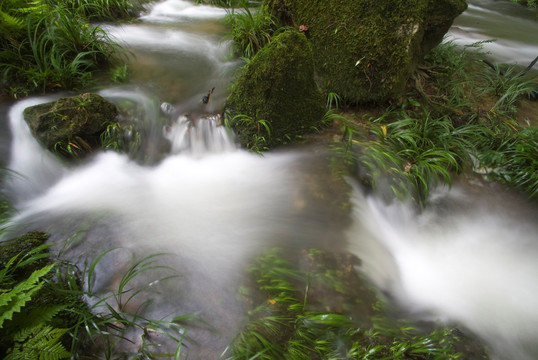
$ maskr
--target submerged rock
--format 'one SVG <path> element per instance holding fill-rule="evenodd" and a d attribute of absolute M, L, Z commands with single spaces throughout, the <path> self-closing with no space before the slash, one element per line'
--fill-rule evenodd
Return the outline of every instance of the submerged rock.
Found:
<path fill-rule="evenodd" d="M 34 137 L 47 149 L 56 153 L 66 159 L 81 158 L 101 147 L 100 137 L 110 124 L 115 123 L 118 112 L 116 106 L 102 97 L 94 93 L 86 93 L 77 96 L 66 98 L 29 107 L 24 110 L 24 117 Z"/>
<path fill-rule="evenodd" d="M 467 8 L 466 0 L 415 0 L 411 1 L 377 0 L 340 0 L 322 1 L 300 0 L 265 0 L 264 5 L 267 9 L 282 21 L 297 28 L 307 29 L 308 38 L 312 46 L 316 71 L 321 86 L 327 92 L 334 92 L 350 102 L 358 103 L 381 102 L 395 96 L 401 92 L 417 63 L 425 53 L 440 42 L 455 18 Z"/>
<path fill-rule="evenodd" d="M 311 49 L 304 34 L 294 31 L 286 31 L 273 39 L 271 43 L 258 52 L 245 68 L 235 85 L 226 103 L 226 107 L 232 115 L 247 115 L 239 121 L 232 121 L 231 125 L 237 135 L 239 141 L 242 145 L 252 147 L 254 142 L 263 138 L 264 146 L 271 147 L 289 141 L 293 138 L 310 131 L 311 127 L 319 124 L 324 112 L 322 96 L 314 80 L 314 68 Z"/>

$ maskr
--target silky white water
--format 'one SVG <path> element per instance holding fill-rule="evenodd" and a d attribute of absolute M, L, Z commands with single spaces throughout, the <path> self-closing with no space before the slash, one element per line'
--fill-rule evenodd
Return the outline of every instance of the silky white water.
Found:
<path fill-rule="evenodd" d="M 359 189 L 355 189 L 353 197 L 355 222 L 348 232 L 349 248 L 363 260 L 363 270 L 381 290 L 390 296 L 417 318 L 443 322 L 470 330 L 487 342 L 493 359 L 536 359 L 538 355 L 538 268 L 538 209 L 530 204 L 523 204 L 521 199 L 510 195 L 495 187 L 479 188 L 457 185 L 449 191 L 440 190 L 426 211 L 419 214 L 411 207 L 404 204 L 387 205 L 375 197 L 364 197 Z"/>
<path fill-rule="evenodd" d="M 527 66 L 538 56 L 537 15 L 537 10 L 528 8 L 503 0 L 470 0 L 466 11 L 455 20 L 453 25 L 447 35 L 447 39 L 461 45 L 468 45 L 482 41 L 482 50 L 486 57 L 497 63 L 518 64 L 522 66 Z"/>
<path fill-rule="evenodd" d="M 187 112 L 199 105 L 202 96 L 206 95 L 209 89 L 216 88 L 207 107 L 208 111 L 219 111 L 224 103 L 236 68 L 240 65 L 240 61 L 231 53 L 231 41 L 226 35 L 228 30 L 223 21 L 227 11 L 219 8 L 201 5 L 197 6 L 190 1 L 178 0 L 167 0 L 151 4 L 147 12 L 140 17 L 140 23 L 115 25 L 107 24 L 102 25 L 112 39 L 122 45 L 132 55 L 126 58 L 129 69 L 129 83 L 134 84 L 157 97 L 163 102 L 167 102 L 179 107 L 182 112 Z"/>
<path fill-rule="evenodd" d="M 189 1 L 179 0 L 168 0 L 166 1 L 158 2 L 149 7 L 148 12 L 141 17 L 142 20 L 152 22 L 177 23 L 178 21 L 194 19 L 218 19 L 224 17 L 227 12 L 223 9 L 205 5 L 193 6 L 193 3 Z"/>
<path fill-rule="evenodd" d="M 23 107 L 37 103 L 38 98 L 19 103 L 10 113 L 14 139 L 12 153 L 16 155 L 8 166 L 21 175 L 11 179 L 10 188 L 18 213 L 11 222 L 12 235 L 33 229 L 47 231 L 56 245 L 55 250 L 81 267 L 106 251 L 115 248 L 127 249 L 137 257 L 160 253 L 168 253 L 165 264 L 177 270 L 180 279 L 166 282 L 165 291 L 142 296 L 154 300 L 154 306 L 149 315 L 155 318 L 194 312 L 212 326 L 212 332 L 191 330 L 199 344 L 190 351 L 195 358 L 213 358 L 225 348 L 239 330 L 245 316 L 244 304 L 236 299 L 237 290 L 253 257 L 274 246 L 296 249 L 307 246 L 322 247 L 327 241 L 333 245 L 344 242 L 330 224 L 335 215 L 327 204 L 313 203 L 309 189 L 303 178 L 311 176 L 305 165 L 318 161 L 315 156 L 306 152 L 273 153 L 262 156 L 237 149 L 230 136 L 210 120 L 200 119 L 187 145 L 179 134 L 172 131 L 168 133 L 172 143 L 179 141 L 187 149 L 175 149 L 161 162 L 153 166 L 143 166 L 116 152 L 104 152 L 73 167 L 65 166 L 35 143 L 22 116 Z M 127 263 L 128 257 L 114 254 L 106 258 L 98 268 L 98 288 L 105 290 L 111 288 Z M 225 146 L 217 151 L 205 146 L 210 139 Z M 69 239 L 77 232 L 81 237 L 72 243 Z M 54 174 L 51 179 L 40 176 L 47 173 Z"/>

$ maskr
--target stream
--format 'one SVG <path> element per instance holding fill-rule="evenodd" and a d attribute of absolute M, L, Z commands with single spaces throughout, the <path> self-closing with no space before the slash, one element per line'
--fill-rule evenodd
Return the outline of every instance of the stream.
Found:
<path fill-rule="evenodd" d="M 478 42 L 483 42 L 482 51 L 486 53 L 490 59 L 497 63 L 518 64 L 526 67 L 538 56 L 537 15 L 537 9 L 529 9 L 523 6 L 504 0 L 468 0 L 468 9 L 455 20 L 452 27 L 446 37 L 461 45 L 468 45 Z"/>
<path fill-rule="evenodd" d="M 51 100 L 52 96 L 24 99 L 1 111 L 2 126 L 9 124 L 11 135 L 0 148 L 7 167 L 19 174 L 5 181 L 6 188 L 19 213 L 12 220 L 13 231 L 44 230 L 51 234 L 56 250 L 82 267 L 110 248 L 122 248 L 107 255 L 97 268 L 97 290 L 117 286 L 118 276 L 131 258 L 165 252 L 162 261 L 181 274 L 172 280 L 155 286 L 149 295 L 155 302 L 146 310 L 154 318 L 190 313 L 197 314 L 212 327 L 188 330 L 194 340 L 187 345 L 192 359 L 217 359 L 245 323 L 247 310 L 236 295 L 251 260 L 275 245 L 290 251 L 314 247 L 336 252 L 350 251 L 362 259 L 359 269 L 388 300 L 398 304 L 407 317 L 450 324 L 477 335 L 489 348 L 492 360 L 538 359 L 538 207 L 499 185 L 491 184 L 474 175 L 461 176 L 451 189 L 438 188 L 427 211 L 417 215 L 408 204 L 388 205 L 373 196 L 366 196 L 354 180 L 349 179 L 353 209 L 349 219 L 343 219 L 338 200 L 346 189 L 333 186 L 328 150 L 321 147 L 293 148 L 257 155 L 237 148 L 232 134 L 210 122 L 190 133 L 183 114 L 219 112 L 240 62 L 232 56 L 223 21 L 226 11 L 207 6 L 196 6 L 185 0 L 166 0 L 153 5 L 138 23 L 104 26 L 110 34 L 134 54 L 128 60 L 131 71 L 129 84 L 102 89 L 99 93 L 121 107 L 137 104 L 137 116 L 156 132 L 165 131 L 173 150 L 155 166 L 142 165 L 114 152 L 103 152 L 77 166 L 66 166 L 39 146 L 23 120 L 22 111 L 28 106 Z M 500 39 L 487 49 L 495 60 L 527 64 L 538 55 L 535 12 L 503 1 L 474 0 L 448 34 L 467 44 L 492 37 Z M 216 89 L 208 105 L 201 104 L 202 97 L 212 88 Z M 159 119 L 169 118 L 172 126 L 164 128 Z M 494 26 L 500 20 L 504 27 Z"/>

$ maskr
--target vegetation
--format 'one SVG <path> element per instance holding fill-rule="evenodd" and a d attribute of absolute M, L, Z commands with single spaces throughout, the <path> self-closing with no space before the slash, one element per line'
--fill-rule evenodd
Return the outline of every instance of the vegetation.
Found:
<path fill-rule="evenodd" d="M 537 78 L 513 66 L 502 67 L 482 61 L 483 55 L 479 51 L 481 44 L 477 44 L 461 49 L 449 42 L 440 45 L 431 52 L 416 72 L 409 84 L 408 98 L 397 108 L 393 105 L 381 115 L 365 121 L 342 121 L 345 140 L 342 144 L 353 156 L 361 169 L 361 179 L 367 185 L 376 189 L 387 198 L 411 199 L 420 207 L 426 206 L 430 189 L 441 183 L 450 186 L 453 176 L 459 174 L 466 168 L 486 172 L 488 177 L 524 191 L 532 198 L 536 198 L 538 179 L 535 174 L 538 169 L 536 160 L 536 126 L 518 123 L 515 119 L 519 103 L 538 88 Z"/>
<path fill-rule="evenodd" d="M 140 6 L 129 0 L 79 0 L 75 1 L 55 0 L 5 0 L 0 3 L 0 72 L 1 76 L 0 93 L 12 96 L 16 98 L 34 93 L 41 93 L 59 90 L 81 89 L 91 83 L 95 72 L 106 68 L 119 59 L 120 47 L 112 41 L 101 27 L 90 24 L 90 21 L 103 21 L 133 16 L 140 10 Z"/>
<path fill-rule="evenodd" d="M 229 8 L 226 20 L 231 29 L 230 34 L 236 48 L 236 52 L 241 56 L 247 59 L 252 58 L 262 47 L 271 42 L 272 37 L 285 30 L 286 28 L 281 26 L 273 15 L 269 13 L 263 8 L 252 9 L 248 0 L 242 0 L 235 6 Z M 239 4 L 239 10 L 235 7 Z"/>
<path fill-rule="evenodd" d="M 448 29 L 454 18 L 466 9 L 467 3 L 459 0 L 430 2 L 426 1 L 352 1 L 343 1 L 317 2 L 281 0 L 266 0 L 263 5 L 282 22 L 297 29 L 304 29 L 313 50 L 313 57 L 319 85 L 324 92 L 335 92 L 351 103 L 380 103 L 401 93 L 416 64 L 427 50 L 441 41 L 444 33 L 441 29 Z"/>
<path fill-rule="evenodd" d="M 520 3 L 531 8 L 535 8 L 538 7 L 538 2 L 535 0 L 511 0 L 509 1 Z"/>
<path fill-rule="evenodd" d="M 245 328 L 222 356 L 227 359 L 439 359 L 457 359 L 465 357 L 456 348 L 460 340 L 455 329 L 439 328 L 422 331 L 407 321 L 391 321 L 386 317 L 380 304 L 359 278 L 355 277 L 351 284 L 349 279 L 354 277 L 341 269 L 334 269 L 334 265 L 344 262 L 349 266 L 349 259 L 335 258 L 319 250 L 311 249 L 297 263 L 305 261 L 309 264 L 308 273 L 291 267 L 292 261 L 285 259 L 280 249 L 274 249 L 265 255 L 258 258 L 251 270 L 257 289 L 243 288 L 242 295 L 255 306 L 249 313 L 249 320 Z M 347 312 L 330 312 L 325 308 L 335 305 L 335 299 L 345 298 L 340 308 L 366 308 L 368 321 L 363 314 L 355 319 Z M 360 298 L 355 292 L 353 298 L 363 304 L 347 304 L 346 294 L 360 288 Z M 317 303 L 325 292 L 329 301 Z M 475 349 L 475 355 L 480 353 L 481 349 Z"/>
<path fill-rule="evenodd" d="M 143 9 L 143 4 L 150 2 L 150 0 L 73 0 L 56 0 L 61 4 L 65 6 L 75 14 L 90 21 L 106 21 L 129 20 L 138 16 Z"/>
<path fill-rule="evenodd" d="M 534 127 L 513 129 L 505 125 L 503 130 L 499 126 L 494 130 L 490 129 L 490 136 L 484 139 L 485 143 L 481 144 L 482 151 L 479 153 L 478 160 L 479 166 L 487 172 L 488 177 L 492 180 L 497 181 L 522 190 L 532 198 L 538 198 L 538 128 Z"/>
<path fill-rule="evenodd" d="M 461 173 L 465 165 L 472 164 L 469 149 L 474 148 L 470 138 L 479 130 L 476 126 L 468 126 L 455 128 L 448 117 L 434 118 L 429 112 L 417 113 L 418 117 L 413 117 L 404 110 L 386 113 L 380 118 L 374 120 L 369 130 L 375 139 L 364 144 L 364 149 L 359 159 L 366 171 L 365 180 L 370 186 L 376 186 L 378 181 L 391 190 L 393 194 L 402 199 L 409 197 L 420 206 L 424 206 L 429 194 L 430 187 L 437 185 L 440 180 L 445 184 L 451 185 L 451 177 L 453 173 Z"/>
<path fill-rule="evenodd" d="M 235 128 L 255 128 L 256 131 L 245 137 L 244 144 L 246 148 L 259 154 L 261 154 L 265 151 L 271 149 L 269 148 L 271 133 L 270 123 L 263 119 L 256 120 L 247 115 L 239 114 L 232 116 L 230 110 L 227 110 L 224 118 L 225 126 L 230 129 Z"/>
<path fill-rule="evenodd" d="M 492 179 L 520 189 L 536 200 L 538 193 L 538 129 L 516 119 L 519 102 L 537 89 L 536 78 L 514 67 L 491 66 L 481 61 L 479 54 L 446 42 L 433 50 L 414 74 L 405 95 L 382 113 L 367 119 L 353 118 L 354 108 L 335 92 L 329 92 L 325 104 L 311 79 L 311 55 L 305 35 L 280 26 L 265 8 L 254 10 L 247 1 L 215 1 L 210 3 L 230 7 L 228 19 L 239 54 L 251 60 L 246 67 L 244 88 L 235 87 L 236 97 L 225 118 L 226 125 L 235 129 L 248 147 L 258 152 L 298 139 L 305 132 L 332 120 L 340 120 L 344 140 L 340 145 L 361 169 L 361 177 L 365 184 L 383 192 L 387 198 L 411 199 L 420 207 L 426 206 L 431 188 L 439 184 L 451 185 L 452 177 L 471 167 L 484 172 Z M 356 272 L 339 268 L 347 260 L 329 261 L 322 251 L 310 250 L 301 260 L 311 263 L 307 270 L 298 269 L 277 250 L 259 258 L 250 272 L 256 285 L 242 289 L 242 294 L 254 307 L 249 313 L 249 323 L 222 357 L 232 359 L 328 359 L 339 358 L 404 359 L 463 359 L 458 332 L 447 328 L 420 329 L 406 321 L 389 322 L 375 296 L 356 280 Z M 156 262 L 160 254 L 134 261 L 121 278 L 117 289 L 97 294 L 95 290 L 96 268 L 111 251 L 102 254 L 81 271 L 74 265 L 59 260 L 51 264 L 44 234 L 31 233 L 32 246 L 13 252 L 4 250 L 0 275 L 0 354 L 6 359 L 78 357 L 87 354 L 108 358 L 127 356 L 143 358 L 182 356 L 186 337 L 186 323 L 195 319 L 188 314 L 167 320 L 153 320 L 143 316 L 147 301 L 130 311 L 130 304 L 151 285 L 135 287 L 132 283 L 140 275 L 154 270 L 170 271 Z M 2 91 L 16 97 L 31 93 L 83 87 L 91 81 L 94 72 L 111 63 L 118 50 L 102 29 L 88 22 L 130 17 L 137 11 L 132 2 L 118 0 L 116 5 L 104 6 L 104 1 L 4 0 L 0 5 L 0 57 Z M 132 127 L 133 139 L 126 139 L 119 124 L 110 124 L 100 138 L 104 148 L 131 150 L 140 147 L 140 134 Z M 150 333 L 159 333 L 176 345 L 172 351 L 160 353 L 151 341 Z M 142 344 L 129 354 L 116 354 L 118 343 L 132 341 L 132 331 Z M 376 71 L 366 59 L 355 59 L 355 67 L 365 72 Z M 128 73 L 125 65 L 112 69 L 115 81 L 122 82 Z M 342 301 L 328 309 L 322 299 L 325 292 Z M 297 51 L 305 56 L 295 63 L 285 60 L 288 51 Z M 309 91 L 312 102 L 298 105 L 297 97 Z M 301 74 L 305 67 L 309 73 L 303 78 L 290 80 L 279 75 Z M 298 110 L 280 124 L 282 108 Z M 259 65 L 271 57 L 277 59 L 273 69 Z M 336 24 L 331 34 L 341 36 L 344 28 Z M 266 96 L 273 87 L 281 91 L 274 99 Z M 364 310 L 363 317 L 353 316 L 357 308 Z M 255 82 L 264 76 L 269 87 Z M 4 202 L 1 209 L 9 210 L 9 205 Z M 323 104 L 328 110 L 323 118 Z M 359 288 L 360 294 L 350 292 Z"/>
<path fill-rule="evenodd" d="M 35 308 L 31 311 L 21 312 L 46 282 L 42 279 L 53 269 L 53 265 L 48 265 L 32 272 L 29 277 L 17 283 L 12 280 L 13 273 L 23 267 L 43 257 L 41 251 L 44 247 L 39 247 L 19 259 L 15 256 L 8 261 L 0 273 L 0 281 L 4 289 L 0 295 L 0 314 L 0 326 L 2 330 L 3 347 L 2 352 L 6 359 L 19 359 L 28 358 L 32 359 L 45 358 L 51 359 L 66 358 L 71 355 L 60 341 L 61 338 L 68 330 L 55 327 L 50 323 L 62 308 L 61 306 Z"/>
<path fill-rule="evenodd" d="M 135 261 L 128 267 L 119 281 L 117 290 L 98 294 L 94 289 L 96 278 L 96 269 L 100 261 L 113 250 L 101 254 L 80 273 L 75 265 L 60 260 L 50 263 L 48 250 L 52 244 L 44 244 L 48 237 L 44 233 L 33 232 L 19 238 L 15 242 L 2 245 L 2 266 L 0 272 L 0 353 L 4 359 L 58 359 L 91 356 L 110 359 L 120 356 L 150 357 L 180 357 L 186 334 L 185 324 L 196 319 L 190 315 L 177 316 L 169 320 L 156 320 L 145 318 L 143 312 L 151 300 L 142 301 L 134 310 L 128 310 L 141 294 L 165 280 L 169 279 L 171 275 L 165 276 L 142 286 L 134 284 L 136 279 L 147 272 L 163 272 L 172 270 L 155 263 L 160 254 L 152 255 Z M 172 352 L 162 353 L 163 346 L 154 343 L 150 334 L 160 334 L 174 345 Z M 130 343 L 127 353 L 117 345 L 123 342 Z M 139 346 L 133 345 L 136 337 L 140 337 Z"/>

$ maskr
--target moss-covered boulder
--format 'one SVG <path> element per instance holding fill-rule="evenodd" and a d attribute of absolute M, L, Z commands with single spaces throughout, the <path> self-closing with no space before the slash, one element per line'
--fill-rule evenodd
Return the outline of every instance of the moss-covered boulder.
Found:
<path fill-rule="evenodd" d="M 440 42 L 456 16 L 465 10 L 467 5 L 465 0 L 333 0 L 329 1 L 315 0 L 264 0 L 264 7 L 282 21 L 297 28 L 307 29 L 307 35 L 313 48 L 316 72 L 319 77 L 320 83 L 325 92 L 335 92 L 348 101 L 356 103 L 381 102 L 394 97 L 402 91 L 416 64 L 428 50 Z"/>
<path fill-rule="evenodd" d="M 115 123 L 118 112 L 116 106 L 102 97 L 94 93 L 87 93 L 76 96 L 28 107 L 24 111 L 24 117 L 34 137 L 46 148 L 69 160 L 84 157 L 101 146 L 100 136 L 106 130 L 108 125 Z"/>
<path fill-rule="evenodd" d="M 318 126 L 324 114 L 322 95 L 314 80 L 314 67 L 311 48 L 304 34 L 294 31 L 286 31 L 274 38 L 271 43 L 258 52 L 245 68 L 236 83 L 226 103 L 226 109 L 236 118 L 231 124 L 238 137 L 240 143 L 245 146 L 262 150 L 262 147 L 270 147 L 287 142 L 310 131 L 314 126 Z"/>
<path fill-rule="evenodd" d="M 439 44 L 452 25 L 454 19 L 462 13 L 467 7 L 467 2 L 464 0 L 429 0 L 424 19 L 424 34 L 421 45 L 423 54 L 425 54 L 434 47 Z"/>

